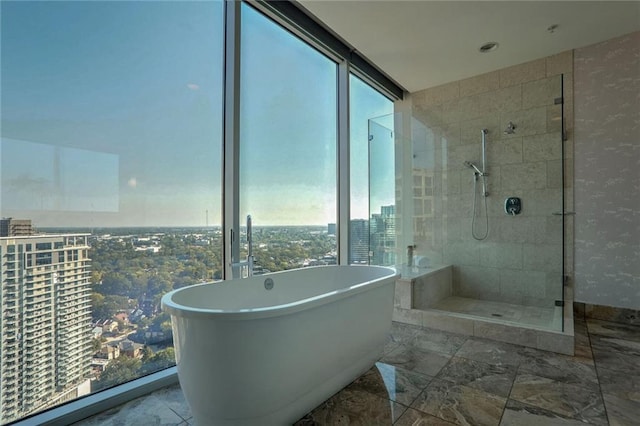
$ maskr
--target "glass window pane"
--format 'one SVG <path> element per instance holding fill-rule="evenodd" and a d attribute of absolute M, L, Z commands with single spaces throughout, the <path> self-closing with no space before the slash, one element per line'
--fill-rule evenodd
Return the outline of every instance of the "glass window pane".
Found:
<path fill-rule="evenodd" d="M 221 278 L 221 166 L 223 39 L 223 4 L 219 1 L 191 2 L 1 2 L 1 79 L 0 217 L 9 218 L 0 239 L 1 264 L 17 244 L 36 249 L 23 261 L 27 272 L 5 280 L 4 267 L 0 266 L 2 285 L 0 333 L 3 339 L 0 354 L 0 423 L 6 423 L 67 400 L 144 375 L 174 363 L 169 317 L 158 310 L 161 296 L 173 288 Z"/>
<path fill-rule="evenodd" d="M 253 241 L 256 273 L 336 262 L 336 248 L 335 235 L 328 233 L 328 224 L 336 222 L 337 64 L 247 5 L 242 6 L 240 128 L 240 200 L 241 224 L 247 214 L 251 214 L 254 226 Z"/>
<path fill-rule="evenodd" d="M 393 112 L 393 102 L 369 85 L 354 75 L 350 75 L 350 184 L 351 188 L 350 201 L 350 214 L 351 218 L 350 227 L 350 263 L 369 263 L 369 120 L 378 117 L 384 116 Z M 371 214 L 380 213 L 380 211 L 372 211 Z"/>

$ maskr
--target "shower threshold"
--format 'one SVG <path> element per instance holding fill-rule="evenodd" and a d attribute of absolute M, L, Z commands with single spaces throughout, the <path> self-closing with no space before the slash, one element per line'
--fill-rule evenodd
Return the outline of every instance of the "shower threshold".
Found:
<path fill-rule="evenodd" d="M 469 316 L 495 320 L 501 323 L 512 323 L 513 325 L 543 329 L 560 331 L 562 326 L 562 311 L 560 307 L 549 307 L 527 306 L 516 304 L 454 296 L 450 296 L 434 304 L 431 309 Z"/>
<path fill-rule="evenodd" d="M 450 267 L 443 267 L 415 273 L 407 273 L 397 280 L 393 317 L 394 321 L 521 345 L 548 351 L 570 355 L 574 355 L 573 299 L 569 289 L 565 288 L 565 307 L 538 307 L 455 296 L 450 294 Z"/>

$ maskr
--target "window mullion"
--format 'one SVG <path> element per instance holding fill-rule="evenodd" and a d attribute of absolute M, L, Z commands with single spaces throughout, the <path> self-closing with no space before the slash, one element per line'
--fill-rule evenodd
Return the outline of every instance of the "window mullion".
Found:
<path fill-rule="evenodd" d="M 337 225 L 338 243 L 338 263 L 342 265 L 348 265 L 350 261 L 350 158 L 349 136 L 350 134 L 349 105 L 349 60 L 344 60 L 338 66 L 338 100 L 337 104 L 338 112 L 338 144 L 337 191 L 338 221 Z"/>
<path fill-rule="evenodd" d="M 239 144 L 240 120 L 240 60 L 241 2 L 231 1 L 225 1 L 225 48 L 224 59 L 225 63 L 224 76 L 224 104 L 223 177 L 223 216 L 222 220 L 224 229 L 223 246 L 224 280 L 233 278 L 231 263 L 239 260 L 239 239 L 240 231 L 239 208 L 239 164 L 240 148 Z"/>

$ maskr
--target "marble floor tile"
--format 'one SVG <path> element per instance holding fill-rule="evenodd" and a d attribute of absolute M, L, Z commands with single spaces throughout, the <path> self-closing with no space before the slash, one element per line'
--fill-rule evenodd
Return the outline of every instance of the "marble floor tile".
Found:
<path fill-rule="evenodd" d="M 422 412 L 411 408 L 408 408 L 405 412 L 393 426 L 452 426 L 456 424 Z"/>
<path fill-rule="evenodd" d="M 295 426 L 345 425 L 379 426 L 392 425 L 406 411 L 408 407 L 361 390 L 353 390 L 346 388 L 315 409 L 296 423 Z"/>
<path fill-rule="evenodd" d="M 458 356 L 495 365 L 503 365 L 518 366 L 524 357 L 520 354 L 522 347 L 505 343 L 475 338 L 469 338 L 462 346 L 456 354 Z"/>
<path fill-rule="evenodd" d="M 640 325 L 634 325 L 615 323 L 606 321 L 589 319 L 587 323 L 589 334 L 594 335 L 616 338 L 638 342 L 640 342 Z"/>
<path fill-rule="evenodd" d="M 581 362 L 574 357 L 537 350 L 529 348 L 525 348 L 521 353 L 527 357 L 526 362 L 522 362 L 518 371 L 520 373 L 526 373 L 552 379 L 564 383 L 575 384 L 597 390 L 598 386 L 598 379 L 595 367 L 587 363 Z"/>
<path fill-rule="evenodd" d="M 410 407 L 459 425 L 470 425 L 479 426 L 498 425 L 506 402 L 506 398 L 491 394 L 480 390 L 443 380 L 434 379 L 430 385 L 421 393 Z"/>
<path fill-rule="evenodd" d="M 599 367 L 598 370 L 598 376 L 601 389 L 604 395 L 605 394 L 613 395 L 620 398 L 635 401 L 640 403 L 640 374 L 632 374 L 629 372 L 622 372 Z M 640 415 L 638 417 L 640 420 Z"/>
<path fill-rule="evenodd" d="M 586 334 L 588 330 L 587 329 L 587 324 L 586 320 L 574 316 L 574 330 L 576 334 L 579 333 Z"/>
<path fill-rule="evenodd" d="M 381 362 L 430 376 L 436 376 L 440 370 L 444 367 L 451 357 L 442 353 L 424 350 L 419 349 L 415 347 L 406 345 L 401 345 L 388 354 L 382 357 Z"/>
<path fill-rule="evenodd" d="M 425 329 L 417 332 L 410 342 L 411 345 L 421 349 L 445 353 L 446 354 L 451 355 L 455 354 L 468 338 L 468 336 L 431 329 Z"/>
<path fill-rule="evenodd" d="M 295 425 L 392 425 L 473 425 L 558 426 L 583 424 L 610 425 L 640 425 L 640 356 L 640 341 L 636 334 L 640 327 L 618 324 L 597 320 L 575 323 L 575 356 L 571 357 L 476 337 L 470 337 L 393 322 L 384 357 L 375 366 L 299 421 Z M 179 385 L 173 385 L 104 412 L 76 424 L 82 426 L 105 425 L 165 425 L 194 426 L 194 421 Z M 488 307 L 479 305 L 471 307 L 480 311 Z M 508 315 L 519 315 L 515 311 Z"/>
<path fill-rule="evenodd" d="M 519 374 L 516 378 L 510 395 L 511 399 L 550 411 L 563 416 L 590 423 L 606 425 L 606 417 L 603 403 L 599 390 L 588 389 L 577 385 L 562 383 L 551 379 L 529 374 Z"/>
<path fill-rule="evenodd" d="M 516 367 L 512 366 L 501 366 L 489 364 L 482 362 L 454 356 L 451 360 L 440 372 L 436 378 L 449 381 L 459 385 L 464 385 L 500 396 L 507 397 L 509 393 L 516 374 Z"/>
<path fill-rule="evenodd" d="M 535 407 L 512 400 L 508 400 L 499 426 L 584 426 L 584 422 L 560 415 L 541 408 Z"/>
<path fill-rule="evenodd" d="M 179 384 L 173 385 L 155 392 L 154 395 L 183 419 L 187 420 L 192 417 L 191 409 L 186 401 L 183 393 Z"/>
<path fill-rule="evenodd" d="M 610 426 L 637 426 L 640 422 L 640 402 L 620 398 L 614 395 L 603 393 L 604 402 Z"/>
<path fill-rule="evenodd" d="M 138 398 L 116 408 L 109 410 L 74 424 L 76 426 L 128 426 L 169 425 L 174 426 L 182 424 L 186 421 L 173 411 L 162 401 L 153 394 L 142 397 Z"/>
<path fill-rule="evenodd" d="M 417 396 L 431 381 L 432 377 L 407 370 L 388 364 L 378 362 L 376 365 L 349 385 L 346 389 L 366 391 L 380 397 L 394 401 L 408 406 L 414 401 Z"/>
<path fill-rule="evenodd" d="M 596 335 L 591 335 L 591 345 L 595 363 L 597 368 L 601 367 L 632 374 L 640 374 L 640 342 Z"/>
<path fill-rule="evenodd" d="M 585 322 L 585 325 L 578 325 L 574 324 L 574 339 L 576 342 L 580 342 L 582 344 L 588 344 L 589 342 L 589 336 L 586 324 Z"/>
<path fill-rule="evenodd" d="M 400 322 L 392 322 L 391 330 L 384 347 L 383 353 L 388 353 L 392 351 L 397 348 L 401 344 L 405 344 L 410 342 L 418 332 L 422 328 L 417 326 L 399 323 Z"/>
<path fill-rule="evenodd" d="M 574 359 L 578 361 L 592 365 L 594 364 L 592 351 L 591 347 L 591 343 L 588 334 L 584 334 L 576 333 L 574 336 Z"/>

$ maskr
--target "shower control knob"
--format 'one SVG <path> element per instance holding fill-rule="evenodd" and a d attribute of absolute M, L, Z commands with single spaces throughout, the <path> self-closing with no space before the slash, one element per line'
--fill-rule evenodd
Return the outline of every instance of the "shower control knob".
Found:
<path fill-rule="evenodd" d="M 521 213 L 522 205 L 521 199 L 518 197 L 508 197 L 505 201 L 504 209 L 506 214 L 515 216 Z"/>

